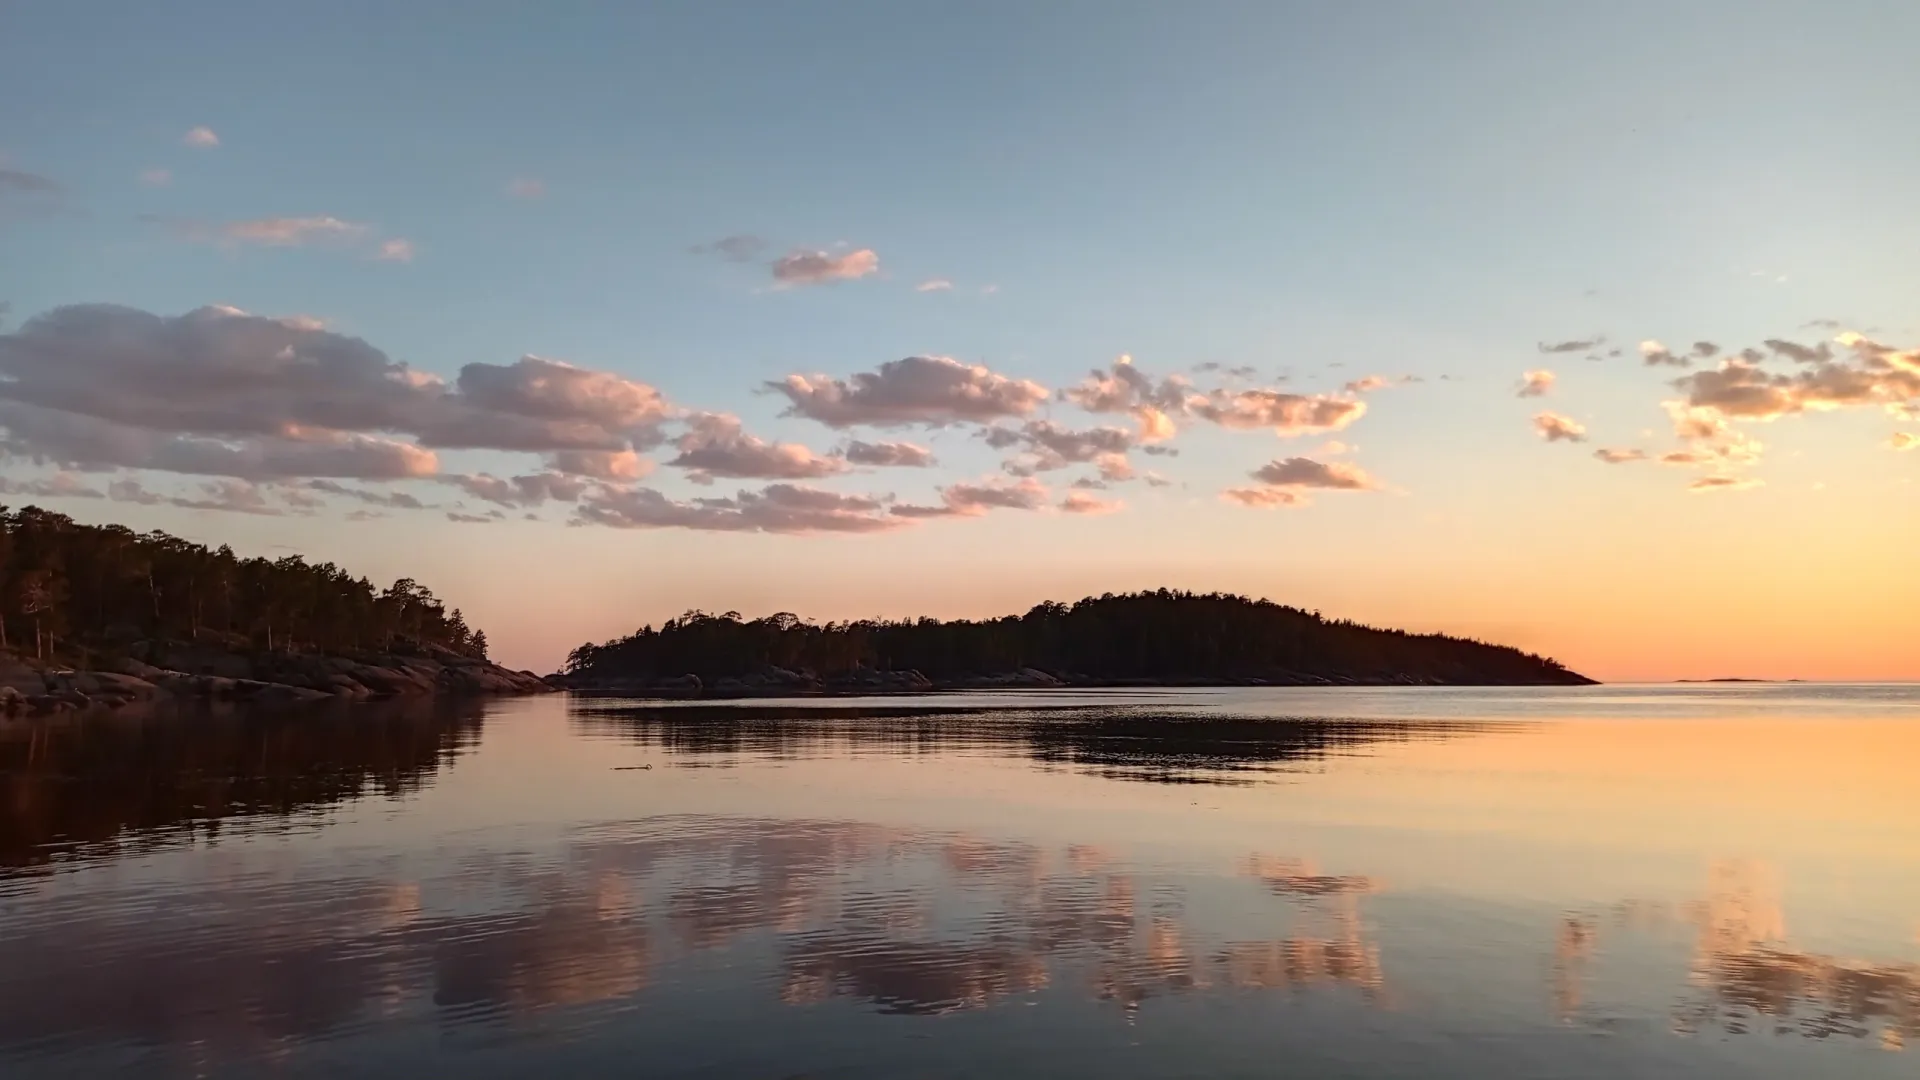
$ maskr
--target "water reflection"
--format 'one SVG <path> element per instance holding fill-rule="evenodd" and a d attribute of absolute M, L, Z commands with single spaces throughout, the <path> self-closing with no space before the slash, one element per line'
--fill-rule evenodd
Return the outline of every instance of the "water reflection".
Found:
<path fill-rule="evenodd" d="M 0 872 L 39 867 L 78 855 L 107 855 L 214 836 L 236 826 L 289 824 L 345 801 L 373 795 L 396 797 L 418 790 L 450 759 L 477 743 L 482 725 L 482 705 L 452 700 L 426 705 L 342 707 L 338 714 L 207 709 L 162 715 L 91 715 L 0 721 Z"/>
<path fill-rule="evenodd" d="M 1723 860 L 1710 867 L 1703 897 L 1678 905 L 1633 900 L 1614 906 L 1612 924 L 1617 932 L 1658 932 L 1675 924 L 1690 928 L 1692 939 L 1688 981 L 1690 987 L 1673 1010 L 1673 1030 L 1689 1035 L 1712 1031 L 1735 1035 L 1754 1033 L 1822 1039 L 1838 1035 L 1877 1042 L 1885 1050 L 1899 1050 L 1920 1034 L 1920 964 L 1845 958 L 1795 947 L 1789 936 L 1779 874 L 1773 867 L 1751 860 Z M 1554 993 L 1556 1008 L 1563 1020 L 1580 1019 L 1584 1005 L 1584 979 L 1597 954 L 1603 927 L 1597 915 L 1570 914 L 1563 919 L 1555 954 Z"/>
<path fill-rule="evenodd" d="M 588 697 L 569 701 L 569 714 L 577 731 L 662 749 L 695 765 L 731 764 L 743 759 L 794 760 L 842 753 L 945 754 L 964 752 L 1017 753 L 1033 761 L 1115 779 L 1169 783 L 1246 784 L 1268 773 L 1302 766 L 1378 744 L 1454 738 L 1523 727 L 1516 721 L 1241 716 L 1149 706 L 1079 705 L 1021 709 L 906 704 L 871 707 L 824 707 L 758 704 L 694 706 L 624 705 Z"/>
<path fill-rule="evenodd" d="M 1305 865 L 1260 855 L 1249 861 L 1247 899 L 1273 892 L 1271 921 L 1296 924 L 1299 932 L 1269 941 L 1221 940 L 1188 917 L 1186 894 L 1086 845 L 1058 849 L 846 822 L 672 817 L 580 831 L 551 861 L 481 851 L 457 857 L 447 872 L 426 878 L 318 877 L 305 873 L 241 875 L 222 881 L 218 904 L 193 903 L 202 883 L 43 895 L 0 942 L 9 963 L 0 983 L 0 1045 L 50 1050 L 82 1044 L 132 1044 L 228 1055 L 257 1054 L 285 1040 L 335 1037 L 397 1018 L 437 1016 L 442 1024 L 512 1020 L 556 1008 L 615 1004 L 643 993 L 661 968 L 678 969 L 706 954 L 729 954 L 726 965 L 789 1006 L 850 998 L 884 1013 L 923 1015 L 975 1009 L 1049 988 L 1080 992 L 1134 1012 L 1152 996 L 1210 989 L 1354 988 L 1371 997 L 1384 983 L 1377 947 L 1364 940 L 1357 908 L 1369 888 L 1275 888 L 1274 868 Z M 1365 882 L 1308 873 L 1301 881 Z"/>

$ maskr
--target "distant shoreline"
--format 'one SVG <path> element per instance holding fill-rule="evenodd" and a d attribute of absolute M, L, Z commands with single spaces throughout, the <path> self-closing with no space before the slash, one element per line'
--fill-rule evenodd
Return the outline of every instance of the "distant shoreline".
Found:
<path fill-rule="evenodd" d="M 562 675 L 548 676 L 547 683 L 557 689 L 585 693 L 633 695 L 668 700 L 699 700 L 716 701 L 790 698 L 906 697 L 930 694 L 1006 691 L 1279 688 L 1470 688 L 1599 685 L 1598 681 L 1560 682 L 1422 681 L 1408 675 L 1319 677 L 1305 675 L 1273 678 L 1163 677 L 1125 679 L 1039 676 L 1037 672 L 955 680 L 928 680 L 875 685 L 771 684 L 750 685 L 729 680 L 709 686 L 689 684 L 686 680 L 605 679 Z"/>

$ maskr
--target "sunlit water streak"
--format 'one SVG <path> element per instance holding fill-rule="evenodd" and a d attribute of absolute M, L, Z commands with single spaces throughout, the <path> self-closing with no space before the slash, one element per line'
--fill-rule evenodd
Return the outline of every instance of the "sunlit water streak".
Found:
<path fill-rule="evenodd" d="M 1309 1076 L 1908 1076 L 1920 1027 L 1920 795 L 1908 774 L 1920 751 L 1920 694 L 1915 688 L 1742 685 L 1668 688 L 1114 691 L 700 705 L 578 697 L 311 714 L 77 718 L 0 723 L 0 1075 L 651 1075 L 1269 1075 L 1278 1060 Z"/>

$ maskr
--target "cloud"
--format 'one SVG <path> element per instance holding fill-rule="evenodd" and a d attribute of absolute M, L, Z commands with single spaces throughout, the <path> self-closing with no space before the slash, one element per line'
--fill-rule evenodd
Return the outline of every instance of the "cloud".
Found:
<path fill-rule="evenodd" d="M 1135 471 L 1131 463 L 1122 453 L 1106 453 L 1096 456 L 1094 462 L 1103 480 L 1110 482 L 1124 482 L 1134 478 Z"/>
<path fill-rule="evenodd" d="M 1029 477 L 1013 482 L 991 479 L 977 483 L 956 483 L 940 490 L 941 502 L 938 506 L 903 504 L 892 506 L 889 513 L 900 518 L 929 518 L 959 516 L 979 516 L 995 509 L 1037 510 L 1047 506 L 1051 496 L 1047 486 Z"/>
<path fill-rule="evenodd" d="M 728 261 L 737 262 L 747 262 L 752 260 L 762 252 L 767 245 L 765 240 L 757 236 L 745 234 L 738 234 L 728 236 L 707 244 L 696 245 L 688 250 L 692 254 L 717 254 Z"/>
<path fill-rule="evenodd" d="M 473 497 L 505 507 L 517 508 L 541 505 L 549 501 L 574 502 L 592 485 L 584 478 L 553 473 L 532 474 L 503 478 L 484 473 L 449 475 L 441 478 L 443 482 L 455 486 Z"/>
<path fill-rule="evenodd" d="M 270 319 L 214 306 L 171 318 L 111 305 L 76 305 L 42 313 L 0 339 L 0 420 L 10 452 L 91 467 L 133 467 L 258 479 L 310 476 L 386 479 L 430 475 L 438 469 L 434 449 L 489 449 L 546 453 L 578 450 L 617 453 L 656 443 L 671 408 L 650 385 L 532 355 L 506 365 L 475 363 L 464 366 L 454 385 L 394 361 L 363 340 L 333 333 L 306 321 Z"/>
<path fill-rule="evenodd" d="M 641 529 L 672 528 L 713 531 L 795 534 L 812 533 L 867 533 L 887 530 L 904 524 L 904 516 L 887 513 L 885 505 L 876 498 L 840 494 L 792 484 L 773 484 L 758 492 L 741 490 L 735 497 L 677 502 L 652 489 L 598 489 L 582 502 L 575 519 L 582 523 Z"/>
<path fill-rule="evenodd" d="M 922 293 L 940 291 L 951 291 L 954 285 L 949 279 L 934 278 L 922 281 L 915 287 L 915 291 Z"/>
<path fill-rule="evenodd" d="M 1173 482 L 1166 478 L 1156 472 L 1148 471 L 1143 478 L 1149 487 L 1160 488 L 1171 486 Z"/>
<path fill-rule="evenodd" d="M 1719 475 L 1698 478 L 1688 485 L 1688 491 L 1696 493 L 1723 492 L 1746 490 L 1762 486 L 1763 481 L 1750 477 L 1740 477 Z"/>
<path fill-rule="evenodd" d="M 511 197 L 523 199 L 537 199 L 543 197 L 546 192 L 544 182 L 536 178 L 515 178 L 507 186 L 506 191 Z"/>
<path fill-rule="evenodd" d="M 218 238 L 235 243 L 274 246 L 300 246 L 317 241 L 357 239 L 371 231 L 369 226 L 328 216 L 270 218 L 228 222 L 217 228 Z"/>
<path fill-rule="evenodd" d="M 1897 432 L 1890 436 L 1886 444 L 1889 449 L 1899 452 L 1920 449 L 1920 435 L 1904 432 Z"/>
<path fill-rule="evenodd" d="M 818 479 L 846 471 L 848 465 L 845 459 L 819 455 L 799 444 L 773 444 L 744 433 L 739 419 L 727 414 L 699 413 L 688 419 L 689 429 L 675 444 L 680 454 L 667 462 L 669 466 L 691 470 L 690 478 L 697 483 L 710 483 L 715 477 L 785 480 Z"/>
<path fill-rule="evenodd" d="M 404 492 L 382 492 L 346 486 L 330 480 L 316 479 L 305 482 L 304 486 L 309 490 L 335 495 L 372 505 L 398 509 L 422 510 L 430 508 L 414 495 Z"/>
<path fill-rule="evenodd" d="M 1614 448 L 1599 448 L 1593 454 L 1599 460 L 1608 464 L 1617 464 L 1644 461 L 1648 459 L 1648 455 L 1645 451 L 1635 448 L 1618 449 Z"/>
<path fill-rule="evenodd" d="M 652 472 L 652 464 L 641 458 L 633 450 L 562 450 L 550 456 L 547 467 L 557 472 L 612 482 L 626 482 L 640 479 Z"/>
<path fill-rule="evenodd" d="M 1691 355 L 1699 360 L 1711 359 L 1720 353 L 1720 347 L 1715 343 L 1707 341 L 1697 341 L 1692 345 Z"/>
<path fill-rule="evenodd" d="M 1551 412 L 1543 412 L 1536 415 L 1533 420 L 1533 425 L 1542 438 L 1549 442 L 1563 441 L 1576 442 L 1584 442 L 1587 437 L 1585 427 L 1573 419 Z"/>
<path fill-rule="evenodd" d="M 128 468 L 262 480 L 307 477 L 341 477 L 380 480 L 403 479 L 430 475 L 438 469 L 435 453 L 410 443 L 375 436 L 304 430 L 296 437 L 263 435 L 246 438 L 215 438 L 159 432 L 51 409 L 0 401 L 0 427 L 7 429 L 0 445 L 8 454 L 88 471 Z"/>
<path fill-rule="evenodd" d="M 1142 453 L 1153 456 L 1177 457 L 1180 453 L 1179 448 L 1161 445 L 1147 445 L 1139 448 Z"/>
<path fill-rule="evenodd" d="M 1230 429 L 1271 428 L 1282 437 L 1342 430 L 1365 414 L 1366 402 L 1323 395 L 1301 395 L 1266 389 L 1255 389 L 1235 392 L 1220 391 L 1190 399 L 1189 407 L 1195 416 Z"/>
<path fill-rule="evenodd" d="M 895 427 L 913 425 L 937 426 L 966 422 L 981 423 L 1027 415 L 1048 398 L 1048 389 L 1036 383 L 1002 376 L 985 367 L 938 356 L 916 356 L 884 363 L 874 372 L 857 373 L 845 381 L 821 375 L 791 375 L 782 381 L 766 383 L 767 388 L 787 396 L 790 406 L 782 415 L 805 417 L 838 429 L 854 426 Z"/>
<path fill-rule="evenodd" d="M 1068 487 L 1079 490 L 1107 490 L 1109 486 L 1107 481 L 1084 477 L 1073 480 Z"/>
<path fill-rule="evenodd" d="M 1350 394 L 1365 393 L 1395 385 L 1394 381 L 1380 375 L 1369 375 L 1358 379 L 1347 382 L 1343 387 L 1343 391 Z"/>
<path fill-rule="evenodd" d="M 1089 412 L 1097 414 L 1125 414 L 1134 417 L 1142 442 L 1162 442 L 1178 433 L 1173 417 L 1185 412 L 1192 383 L 1178 375 L 1157 379 L 1142 372 L 1134 365 L 1130 356 L 1122 355 L 1106 370 L 1095 369 L 1080 383 L 1061 392 L 1061 397 Z"/>
<path fill-rule="evenodd" d="M 1124 502 L 1117 500 L 1105 500 L 1082 491 L 1070 491 L 1058 506 L 1063 512 L 1082 515 L 1100 515 L 1114 513 L 1124 509 Z"/>
<path fill-rule="evenodd" d="M 1323 463 L 1306 457 L 1291 457 L 1272 461 L 1249 475 L 1269 486 L 1313 488 L 1336 490 L 1379 490 L 1382 485 L 1360 467 L 1345 462 Z"/>
<path fill-rule="evenodd" d="M 1825 364 L 1833 359 L 1832 347 L 1823 341 L 1813 347 L 1782 339 L 1768 339 L 1762 344 L 1774 354 L 1802 364 Z"/>
<path fill-rule="evenodd" d="M 486 515 L 476 515 L 453 511 L 448 511 L 445 516 L 448 521 L 456 523 L 483 524 L 488 524 L 504 519 L 504 514 L 496 511 Z"/>
<path fill-rule="evenodd" d="M 1541 342 L 1537 344 L 1538 351 L 1543 354 L 1560 354 L 1589 352 L 1605 344 L 1607 340 L 1604 335 L 1595 335 L 1589 338 L 1567 340 L 1555 343 Z"/>
<path fill-rule="evenodd" d="M 1640 342 L 1639 349 L 1645 366 L 1673 366 L 1684 367 L 1692 365 L 1692 357 L 1685 355 L 1675 354 L 1659 341 L 1650 339 Z"/>
<path fill-rule="evenodd" d="M 1902 352 L 1854 334 L 1841 336 L 1851 356 L 1822 360 L 1817 350 L 1805 350 L 1814 357 L 1809 360 L 1777 348 L 1775 352 L 1791 356 L 1806 367 L 1791 374 L 1772 374 L 1743 357 L 1725 359 L 1718 369 L 1696 372 L 1675 381 L 1674 386 L 1686 392 L 1687 406 L 1735 419 L 1766 421 L 1807 411 L 1824 411 L 1863 406 L 1898 406 L 1920 399 L 1920 350 Z"/>
<path fill-rule="evenodd" d="M 1308 500 L 1297 491 L 1279 488 L 1233 488 L 1222 492 L 1221 499 L 1243 506 L 1253 508 L 1270 508 L 1304 506 Z"/>
<path fill-rule="evenodd" d="M 1384 486 L 1358 466 L 1343 462 L 1325 463 L 1302 456 L 1273 460 L 1249 475 L 1265 486 L 1258 488 L 1231 488 L 1222 493 L 1223 500 L 1243 506 L 1255 508 L 1295 507 L 1308 505 L 1307 490 L 1380 491 Z"/>
<path fill-rule="evenodd" d="M 941 493 L 944 504 L 958 513 L 965 514 L 983 513 L 992 509 L 1034 510 L 1045 506 L 1051 495 L 1045 485 L 1031 478 L 1025 478 L 1011 484 L 991 480 L 976 484 L 958 483 L 942 489 Z"/>
<path fill-rule="evenodd" d="M 186 132 L 181 139 L 182 144 L 190 147 L 203 149 L 216 147 L 220 146 L 220 140 L 216 133 L 208 127 L 202 126 L 197 126 Z"/>
<path fill-rule="evenodd" d="M 170 169 L 156 167 L 144 169 L 137 175 L 140 183 L 147 186 L 165 186 L 171 183 L 172 175 Z"/>
<path fill-rule="evenodd" d="M 1556 374 L 1549 370 L 1534 370 L 1524 373 L 1521 385 L 1517 393 L 1520 398 L 1539 397 L 1544 396 L 1552 390 L 1556 380 Z"/>
<path fill-rule="evenodd" d="M 212 481 L 199 485 L 200 496 L 167 495 L 150 491 L 136 480 L 125 479 L 112 482 L 108 488 L 108 497 L 113 500 L 149 506 L 165 505 L 194 510 L 243 513 L 264 516 L 283 516 L 286 508 L 272 505 L 261 488 L 246 481 L 230 479 Z"/>
<path fill-rule="evenodd" d="M 61 471 L 46 479 L 18 481 L 0 477 L 0 495 L 40 498 L 76 498 L 97 499 L 105 497 L 102 492 L 88 485 L 78 477 Z"/>
<path fill-rule="evenodd" d="M 933 466 L 936 462 L 931 449 L 905 442 L 868 442 L 856 440 L 849 443 L 844 452 L 845 459 L 850 463 L 856 465 L 882 467 L 905 467 L 920 468 Z"/>
<path fill-rule="evenodd" d="M 990 446 L 1000 449 L 1020 445 L 1025 448 L 1021 456 L 1008 463 L 1009 470 L 1019 475 L 1055 470 L 1074 464 L 1118 457 L 1124 466 L 1124 455 L 1135 445 L 1136 435 L 1124 428 L 1105 426 L 1083 430 L 1070 429 L 1048 420 L 1028 421 L 1017 429 L 989 428 L 985 436 Z"/>
<path fill-rule="evenodd" d="M 275 217 L 222 222 L 144 214 L 141 220 L 166 226 L 188 242 L 210 244 L 230 249 L 250 246 L 284 248 L 317 248 L 363 252 L 376 261 L 410 262 L 418 252 L 413 242 L 402 237 L 382 237 L 373 225 L 325 215 Z"/>
<path fill-rule="evenodd" d="M 795 287 L 817 285 L 846 280 L 856 280 L 878 272 L 879 266 L 878 255 L 870 249 L 859 249 L 838 255 L 822 251 L 796 250 L 775 260 L 771 265 L 773 279 L 783 287 Z"/>

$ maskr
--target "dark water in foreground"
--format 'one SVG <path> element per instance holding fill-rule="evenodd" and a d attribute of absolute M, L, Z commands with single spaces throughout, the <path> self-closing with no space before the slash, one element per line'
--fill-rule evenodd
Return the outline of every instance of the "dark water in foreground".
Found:
<path fill-rule="evenodd" d="M 1348 689 L 972 696 L 704 707 L 557 697 L 405 712 L 0 722 L 0 1076 L 967 1076 L 1914 1077 L 1920 1062 L 1920 687 L 1719 686 L 1485 691 Z"/>

